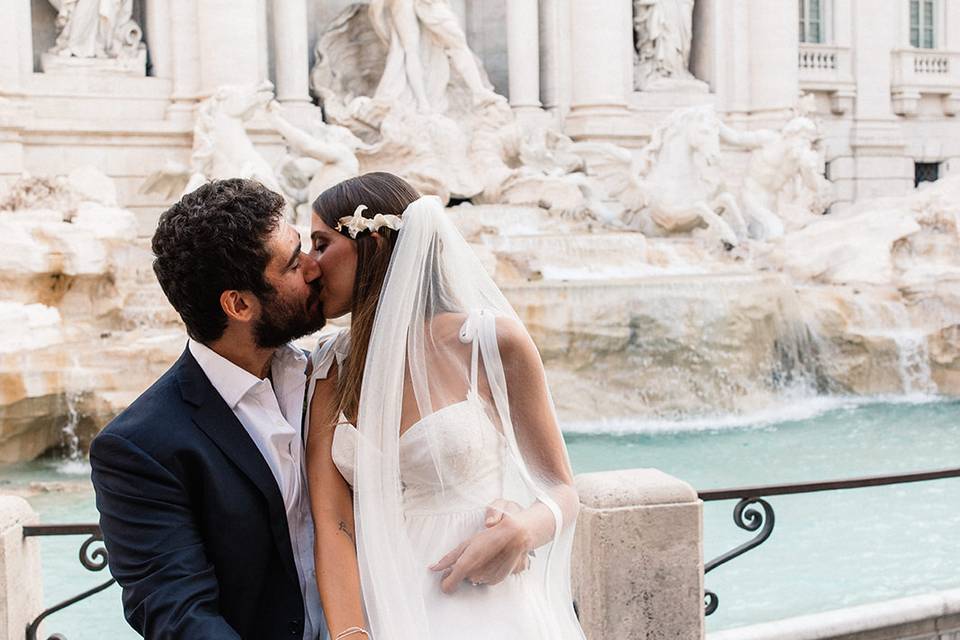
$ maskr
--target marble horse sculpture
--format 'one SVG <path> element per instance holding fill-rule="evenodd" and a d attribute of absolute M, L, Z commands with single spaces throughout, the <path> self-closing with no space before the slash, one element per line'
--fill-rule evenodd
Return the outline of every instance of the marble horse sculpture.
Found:
<path fill-rule="evenodd" d="M 734 192 L 727 184 L 720 169 L 721 154 L 720 147 L 719 120 L 711 107 L 693 107 L 675 111 L 667 121 L 653 132 L 651 140 L 636 157 L 629 150 L 607 143 L 578 143 L 575 148 L 587 161 L 588 173 L 597 177 L 603 182 L 609 196 L 620 201 L 624 207 L 622 218 L 625 224 L 648 235 L 661 236 L 688 232 L 703 225 L 727 249 L 732 249 L 747 237 L 747 228 Z"/>

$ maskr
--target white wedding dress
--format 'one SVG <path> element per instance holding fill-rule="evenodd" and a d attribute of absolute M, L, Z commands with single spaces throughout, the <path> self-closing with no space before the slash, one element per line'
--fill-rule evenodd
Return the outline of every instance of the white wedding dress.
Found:
<path fill-rule="evenodd" d="M 336 424 L 329 455 L 353 490 L 355 546 L 365 615 L 373 640 L 585 640 L 572 605 L 569 570 L 578 505 L 568 458 L 540 358 L 534 342 L 503 295 L 451 221 L 439 199 L 427 195 L 405 208 L 367 343 L 355 424 Z M 442 574 L 428 568 L 484 530 L 486 508 L 497 498 L 515 503 L 531 517 L 538 546 L 525 571 L 494 585 L 461 584 L 452 595 L 441 592 Z M 343 365 L 351 355 L 348 333 L 344 332 L 320 345 L 313 360 L 315 378 L 326 377 L 334 360 Z M 412 413 L 423 418 L 401 432 L 405 415 Z"/>
<path fill-rule="evenodd" d="M 404 432 L 400 439 L 400 465 L 406 535 L 422 570 L 420 584 L 409 587 L 421 589 L 431 632 L 425 638 L 440 640 L 553 640 L 547 631 L 553 627 L 543 588 L 533 573 L 514 574 L 500 584 L 475 586 L 465 583 L 452 594 L 444 594 L 440 588 L 441 575 L 427 568 L 462 542 L 483 529 L 487 505 L 502 496 L 503 466 L 507 443 L 482 408 L 476 387 L 477 351 L 474 347 L 471 368 L 471 388 L 464 400 L 444 407 L 418 421 Z M 353 486 L 358 432 L 350 423 L 342 422 L 336 426 L 331 453 L 335 464 L 348 483 Z M 314 356 L 315 376 L 324 378 L 335 356 L 340 360 L 348 349 L 348 332 L 344 331 L 320 346 Z M 434 460 L 443 460 L 442 476 Z"/>

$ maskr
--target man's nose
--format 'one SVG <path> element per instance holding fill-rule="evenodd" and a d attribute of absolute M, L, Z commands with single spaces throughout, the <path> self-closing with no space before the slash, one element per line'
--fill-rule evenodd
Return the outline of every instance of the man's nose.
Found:
<path fill-rule="evenodd" d="M 310 255 L 305 253 L 301 256 L 302 268 L 302 273 L 306 283 L 312 283 L 320 278 L 320 270 L 318 261 Z"/>

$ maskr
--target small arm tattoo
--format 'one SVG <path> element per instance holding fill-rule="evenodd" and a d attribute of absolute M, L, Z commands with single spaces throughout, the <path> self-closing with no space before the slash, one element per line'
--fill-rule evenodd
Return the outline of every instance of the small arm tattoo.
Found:
<path fill-rule="evenodd" d="M 354 541 L 354 537 L 344 521 L 340 520 L 338 529 L 343 532 L 350 538 L 353 543 Z"/>

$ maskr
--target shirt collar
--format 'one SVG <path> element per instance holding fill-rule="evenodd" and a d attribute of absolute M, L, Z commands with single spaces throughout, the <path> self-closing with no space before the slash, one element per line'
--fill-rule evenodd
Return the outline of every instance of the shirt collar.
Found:
<path fill-rule="evenodd" d="M 232 411 L 246 394 L 263 380 L 217 353 L 201 343 L 189 338 L 188 348 L 214 387 Z M 296 368 L 299 373 L 304 374 L 306 357 L 301 350 L 289 343 L 276 350 L 271 366 L 275 372 L 278 363 L 285 367 Z"/>

